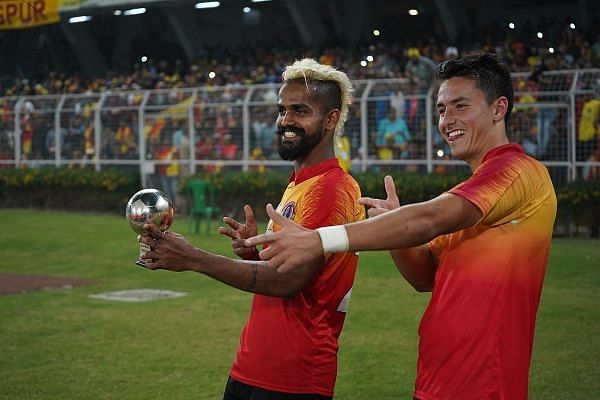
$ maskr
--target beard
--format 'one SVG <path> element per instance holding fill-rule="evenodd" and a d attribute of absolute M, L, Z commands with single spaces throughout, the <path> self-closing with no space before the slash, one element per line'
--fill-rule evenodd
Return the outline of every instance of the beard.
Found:
<path fill-rule="evenodd" d="M 310 153 L 317 145 L 321 140 L 323 135 L 316 132 L 308 134 L 302 129 L 298 128 L 286 128 L 282 127 L 277 130 L 277 147 L 280 157 L 284 160 L 289 161 L 293 161 Z M 296 139 L 284 141 L 283 132 L 288 131 L 296 133 Z"/>

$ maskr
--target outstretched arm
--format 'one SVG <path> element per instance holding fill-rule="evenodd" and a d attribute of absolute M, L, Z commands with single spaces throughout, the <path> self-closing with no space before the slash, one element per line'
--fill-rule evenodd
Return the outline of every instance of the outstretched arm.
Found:
<path fill-rule="evenodd" d="M 403 206 L 389 212 L 367 220 L 347 225 L 346 229 L 349 240 L 349 247 L 350 251 L 365 250 L 382 250 L 401 249 L 425 244 L 437 236 L 453 232 L 470 227 L 476 223 L 482 216 L 480 210 L 468 200 L 452 194 L 445 193 L 429 201 Z"/>
<path fill-rule="evenodd" d="M 334 252 L 368 250 L 383 250 L 402 249 L 422 245 L 439 235 L 458 231 L 474 225 L 481 217 L 481 212 L 477 207 L 462 197 L 446 193 L 429 201 L 403 206 L 373 218 L 345 225 L 343 229 L 332 233 L 335 244 L 346 243 L 346 246 L 333 246 Z M 246 246 L 254 246 L 261 243 L 268 243 L 269 247 L 259 253 L 262 260 L 269 260 L 269 266 L 277 268 L 280 273 L 296 268 L 307 262 L 323 257 L 324 249 L 320 234 L 316 231 L 303 228 L 279 215 L 269 203 L 266 211 L 273 221 L 283 227 L 279 232 L 256 236 L 245 241 Z M 330 242 L 324 244 L 327 249 Z"/>
<path fill-rule="evenodd" d="M 147 224 L 143 227 L 149 232 L 149 236 L 140 236 L 139 241 L 150 246 L 153 250 L 145 252 L 142 257 L 148 269 L 163 269 L 177 272 L 190 271 L 204 274 L 229 285 L 245 291 L 278 297 L 293 297 L 306 285 L 323 264 L 324 260 L 323 256 L 317 257 L 300 267 L 282 274 L 271 268 L 263 261 L 237 260 L 208 252 L 194 246 L 181 235 L 171 232 L 161 232 L 155 225 Z"/>
<path fill-rule="evenodd" d="M 432 290 L 437 266 L 437 261 L 425 244 L 404 249 L 396 249 L 390 250 L 390 254 L 398 270 L 411 286 L 421 292 Z M 362 197 L 357 201 L 368 208 L 368 212 L 369 217 L 374 217 L 383 214 L 400 207 L 400 202 L 396 190 L 393 178 L 388 175 L 384 179 L 384 185 L 387 196 L 386 200 L 367 197 Z"/>

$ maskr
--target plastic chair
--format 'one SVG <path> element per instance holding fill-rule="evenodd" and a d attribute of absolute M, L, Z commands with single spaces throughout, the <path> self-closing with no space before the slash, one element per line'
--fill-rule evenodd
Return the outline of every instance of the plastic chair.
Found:
<path fill-rule="evenodd" d="M 192 232 L 192 226 L 195 222 L 195 233 L 199 232 L 200 223 L 203 218 L 206 220 L 206 234 L 210 234 L 210 227 L 212 218 L 220 213 L 220 209 L 216 204 L 216 193 L 215 186 L 209 181 L 198 179 L 193 179 L 189 181 L 188 186 L 192 195 L 192 201 L 188 227 L 188 231 Z"/>

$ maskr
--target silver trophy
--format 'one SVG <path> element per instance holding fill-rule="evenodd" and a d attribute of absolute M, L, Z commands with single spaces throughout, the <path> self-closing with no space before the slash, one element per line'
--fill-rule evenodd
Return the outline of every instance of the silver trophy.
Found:
<path fill-rule="evenodd" d="M 148 233 L 143 227 L 144 224 L 151 223 L 155 225 L 163 232 L 169 229 L 173 222 L 174 214 L 173 204 L 170 198 L 162 191 L 155 189 L 143 189 L 134 194 L 129 200 L 126 207 L 126 218 L 132 230 L 140 235 L 147 235 Z M 140 257 L 143 252 L 152 250 L 151 246 L 141 243 L 139 245 L 139 251 Z M 145 267 L 145 262 L 139 257 L 135 264 Z"/>

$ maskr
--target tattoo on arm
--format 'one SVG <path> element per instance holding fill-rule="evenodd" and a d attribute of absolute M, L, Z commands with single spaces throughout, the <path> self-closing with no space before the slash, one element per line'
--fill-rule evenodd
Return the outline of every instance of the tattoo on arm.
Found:
<path fill-rule="evenodd" d="M 258 269 L 258 265 L 253 263 L 251 267 L 252 268 L 252 272 L 251 281 L 247 289 L 249 291 L 254 291 L 255 287 L 256 289 L 256 285 Z"/>

